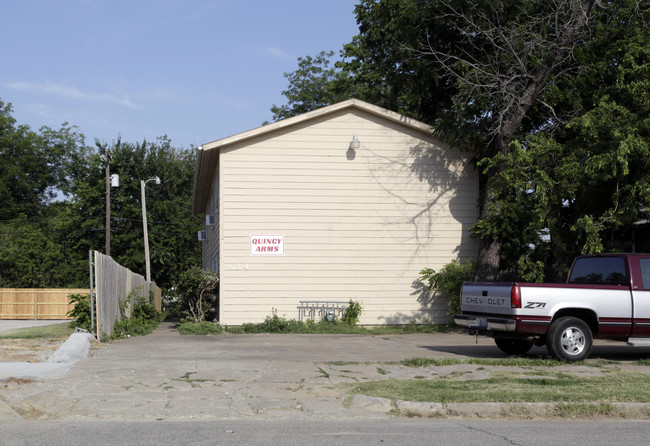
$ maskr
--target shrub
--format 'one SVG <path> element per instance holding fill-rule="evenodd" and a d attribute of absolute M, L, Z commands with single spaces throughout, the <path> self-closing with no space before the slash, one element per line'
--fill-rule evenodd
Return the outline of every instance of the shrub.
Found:
<path fill-rule="evenodd" d="M 166 315 L 168 319 L 173 319 L 177 320 L 182 319 L 183 315 L 181 305 L 181 297 L 175 287 L 170 288 L 164 291 L 161 297 L 161 302 L 162 310 Z"/>
<path fill-rule="evenodd" d="M 474 275 L 474 263 L 470 261 L 464 265 L 454 259 L 449 263 L 443 266 L 441 270 L 437 272 L 430 268 L 423 269 L 420 273 L 420 281 L 428 283 L 428 291 L 436 290 L 449 297 L 448 315 L 450 324 L 454 325 L 453 315 L 460 311 L 460 295 L 463 283 L 472 279 Z"/>
<path fill-rule="evenodd" d="M 218 275 L 210 271 L 206 271 L 198 267 L 192 267 L 181 274 L 176 288 L 180 296 L 181 313 L 186 316 L 192 319 L 193 322 L 212 321 L 218 319 L 219 309 L 218 287 L 219 279 Z"/>
<path fill-rule="evenodd" d="M 306 332 L 304 323 L 293 319 L 287 319 L 277 315 L 277 310 L 273 309 L 271 316 L 267 316 L 263 322 L 257 324 L 249 323 L 242 324 L 242 331 L 245 333 L 302 333 Z"/>
<path fill-rule="evenodd" d="M 343 320 L 336 320 L 329 321 L 325 319 L 318 321 L 310 319 L 303 321 L 278 316 L 277 309 L 272 309 L 272 315 L 266 317 L 264 321 L 259 323 L 247 323 L 237 326 L 222 326 L 218 323 L 204 321 L 196 323 L 190 318 L 182 319 L 178 327 L 180 334 L 197 335 L 217 334 L 223 331 L 234 334 L 270 333 L 319 334 L 357 334 L 378 335 L 412 333 L 428 333 L 441 331 L 442 327 L 432 324 L 430 320 L 424 325 L 416 325 L 415 322 L 406 327 L 402 326 L 384 326 L 369 328 L 348 323 Z"/>
<path fill-rule="evenodd" d="M 358 323 L 360 316 L 362 312 L 362 307 L 360 303 L 350 299 L 349 304 L 346 310 L 342 321 L 349 325 L 355 325 Z"/>
<path fill-rule="evenodd" d="M 149 334 L 156 329 L 162 319 L 162 314 L 157 311 L 153 305 L 148 304 L 134 306 L 130 317 L 126 317 L 116 322 L 111 335 L 111 339 L 118 339 L 130 336 L 136 336 Z"/>
<path fill-rule="evenodd" d="M 159 324 L 164 316 L 156 310 L 155 306 L 149 303 L 149 299 L 139 295 L 136 290 L 132 290 L 127 296 L 120 301 L 120 309 L 121 317 L 114 325 L 112 330 L 111 339 L 118 339 L 130 336 L 146 335 L 152 332 Z M 128 311 L 130 307 L 130 316 Z"/>
<path fill-rule="evenodd" d="M 198 322 L 198 323 L 191 321 L 184 321 L 179 324 L 178 330 L 181 335 L 203 335 L 218 334 L 223 331 L 222 327 L 218 323 L 206 321 Z"/>
<path fill-rule="evenodd" d="M 137 305 L 133 310 L 133 318 L 144 320 L 159 320 L 161 316 L 159 312 L 156 309 L 154 305 L 150 304 L 145 304 L 143 305 Z"/>
<path fill-rule="evenodd" d="M 92 321 L 90 299 L 90 295 L 78 294 L 72 294 L 68 296 L 70 304 L 74 305 L 74 308 L 67 313 L 67 316 L 74 318 L 70 323 L 71 327 L 86 329 L 84 330 L 92 331 L 91 323 Z"/>

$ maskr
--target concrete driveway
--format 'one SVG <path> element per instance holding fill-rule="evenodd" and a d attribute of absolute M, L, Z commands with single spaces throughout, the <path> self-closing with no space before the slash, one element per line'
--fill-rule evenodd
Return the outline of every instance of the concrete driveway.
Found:
<path fill-rule="evenodd" d="M 484 378 L 490 367 L 466 364 L 418 368 L 404 367 L 398 361 L 416 357 L 441 358 L 505 358 L 491 340 L 455 333 L 373 336 L 341 335 L 284 335 L 270 334 L 248 335 L 180 336 L 169 323 L 163 323 L 153 334 L 109 343 L 90 357 L 77 362 L 64 377 L 54 380 L 6 380 L 0 396 L 5 403 L 0 418 L 53 419 L 148 420 L 219 419 L 258 417 L 269 419 L 282 418 L 329 419 L 363 417 L 389 417 L 397 409 L 414 409 L 391 401 L 348 395 L 355 383 L 369 380 L 431 378 L 460 374 L 467 379 Z M 630 364 L 649 352 L 598 342 L 592 361 L 597 361 L 599 356 L 610 357 Z M 427 405 L 415 407 L 430 414 L 447 414 L 486 415 L 488 407 Z M 601 367 L 571 366 L 574 373 L 606 373 Z M 545 350 L 537 347 L 531 355 L 546 356 Z M 634 370 L 650 373 L 650 368 L 636 365 Z M 496 406 L 488 409 L 498 411 L 503 407 Z"/>

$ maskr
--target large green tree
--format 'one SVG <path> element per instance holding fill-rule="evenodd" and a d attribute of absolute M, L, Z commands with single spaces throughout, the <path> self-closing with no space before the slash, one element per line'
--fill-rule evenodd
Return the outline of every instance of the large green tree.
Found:
<path fill-rule="evenodd" d="M 95 148 L 87 150 L 82 160 L 76 163 L 69 187 L 70 196 L 68 212 L 72 214 L 85 215 L 83 219 L 68 218 L 67 242 L 72 244 L 77 250 L 90 247 L 104 253 L 105 243 L 105 158 L 110 156 L 110 172 L 119 175 L 120 187 L 111 188 L 111 225 L 110 254 L 117 262 L 137 273 L 145 274 L 144 234 L 142 213 L 141 182 L 158 176 L 162 183 L 146 182 L 145 190 L 152 279 L 160 286 L 170 288 L 184 269 L 200 264 L 201 245 L 196 239 L 196 232 L 202 227 L 202 222 L 191 214 L 191 198 L 195 163 L 194 152 L 173 147 L 169 138 L 163 137 L 154 142 L 131 143 L 118 140 L 112 144 L 96 141 Z"/>
<path fill-rule="evenodd" d="M 70 159 L 75 157 L 83 143 L 83 137 L 75 128 L 65 124 L 58 131 L 45 127 L 36 132 L 26 125 L 19 125 L 11 115 L 11 106 L 0 101 L 0 286 L 47 287 L 68 283 L 71 273 L 69 252 L 56 240 L 57 226 L 60 222 L 60 204 L 53 200 L 61 197 L 62 191 L 66 188 L 68 175 L 66 167 Z"/>
<path fill-rule="evenodd" d="M 284 74 L 289 83 L 288 89 L 281 92 L 287 100 L 287 104 L 279 106 L 275 105 L 271 107 L 274 121 L 294 116 L 341 101 L 348 98 L 349 90 L 342 89 L 340 71 L 330 62 L 335 53 L 322 51 L 315 57 L 308 56 L 298 58 L 298 70 Z"/>
<path fill-rule="evenodd" d="M 25 125 L 19 125 L 11 115 L 11 104 L 4 104 L 0 99 L 0 220 L 12 219 L 23 215 L 36 216 L 50 199 L 55 197 L 57 189 L 64 177 L 64 165 L 68 148 L 75 143 L 72 129 L 65 125 L 58 133 L 44 126 L 39 134 Z"/>
<path fill-rule="evenodd" d="M 440 41 L 451 41 L 456 38 L 446 27 L 437 25 L 438 20 L 433 14 L 432 4 L 417 0 L 385 0 L 381 1 L 360 1 L 355 10 L 360 33 L 341 49 L 338 57 L 334 58 L 334 52 L 322 52 L 315 57 L 298 58 L 298 70 L 285 74 L 290 86 L 282 92 L 288 101 L 285 105 L 271 107 L 275 120 L 294 116 L 327 105 L 350 98 L 357 98 L 432 124 L 440 113 L 451 106 L 451 99 L 457 89 L 453 80 L 441 68 L 418 56 L 412 49 L 418 47 L 426 29 Z"/>
<path fill-rule="evenodd" d="M 124 266 L 138 273 L 145 274 L 143 225 L 140 181 L 159 176 L 162 184 L 147 182 L 146 193 L 152 279 L 160 286 L 167 288 L 173 286 L 181 272 L 200 263 L 201 246 L 195 237 L 203 222 L 191 215 L 191 199 L 195 160 L 193 151 L 173 147 L 170 140 L 164 137 L 152 142 L 130 143 L 119 140 L 111 144 L 97 141 L 94 147 L 86 145 L 84 136 L 73 127 L 65 125 L 57 131 L 45 127 L 36 133 L 25 125 L 18 125 L 11 115 L 11 107 L 0 102 L 0 287 L 87 287 L 89 282 L 89 250 L 105 251 L 105 156 L 110 155 L 110 172 L 120 174 L 120 187 L 111 189 L 111 256 Z"/>
<path fill-rule="evenodd" d="M 612 119 L 612 92 L 621 93 L 622 62 L 628 60 L 628 80 L 644 73 L 642 48 L 648 48 L 648 3 L 635 0 L 620 0 L 605 3 L 594 0 L 488 0 L 481 2 L 466 0 L 362 0 L 355 9 L 360 32 L 343 50 L 335 68 L 322 71 L 328 82 L 321 83 L 339 99 L 358 97 L 434 125 L 439 136 L 459 148 L 472 150 L 481 175 L 480 219 L 473 232 L 482 241 L 476 272 L 481 279 L 494 279 L 497 275 L 514 274 L 537 280 L 543 276 L 546 263 L 566 262 L 567 255 L 596 248 L 606 229 L 621 225 L 622 184 L 628 184 L 638 208 L 643 206 L 636 178 L 627 175 L 620 164 L 616 171 L 620 181 L 599 182 L 612 159 L 621 159 L 629 148 L 637 117 L 632 117 L 624 136 L 606 130 L 602 119 Z M 576 144 L 587 147 L 585 123 L 609 135 L 600 135 L 602 157 L 589 157 L 589 163 L 581 166 Z M 596 181 L 605 198 L 594 199 L 590 189 L 575 189 L 576 172 L 567 161 L 573 159 L 592 181 Z M 283 116 L 302 111 L 311 104 L 292 87 Z M 307 58 L 297 71 L 287 78 L 309 83 Z M 627 141 L 616 154 L 611 152 L 613 138 Z M 636 157 L 642 154 L 643 131 L 634 143 Z M 609 100 L 609 112 L 597 105 Z M 647 85 L 636 83 L 637 94 Z M 583 154 L 594 154 L 593 147 Z M 312 60 L 324 67 L 321 59 Z M 609 211 L 594 208 L 598 205 Z"/>
<path fill-rule="evenodd" d="M 597 12 L 589 44 L 574 51 L 577 63 L 584 68 L 578 77 L 565 80 L 556 87 L 565 97 L 565 115 L 569 117 L 551 131 L 528 135 L 517 152 L 523 160 L 509 159 L 507 177 L 516 182 L 529 216 L 529 243 L 520 247 L 519 258 L 535 259 L 530 273 L 539 278 L 562 280 L 572 256 L 582 253 L 594 253 L 612 250 L 632 250 L 633 235 L 640 221 L 647 220 L 650 206 L 650 29 L 647 24 L 650 17 L 648 6 L 631 1 L 621 1 L 610 5 L 617 13 L 604 9 Z"/>

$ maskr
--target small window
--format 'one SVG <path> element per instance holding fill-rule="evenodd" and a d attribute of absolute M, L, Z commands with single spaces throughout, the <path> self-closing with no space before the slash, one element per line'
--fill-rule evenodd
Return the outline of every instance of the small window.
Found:
<path fill-rule="evenodd" d="M 575 263 L 568 282 L 570 283 L 616 284 L 628 284 L 628 279 L 624 259 L 620 257 L 590 257 L 577 259 Z"/>
<path fill-rule="evenodd" d="M 642 276 L 643 286 L 644 289 L 650 289 L 650 259 L 640 259 L 640 264 Z"/>

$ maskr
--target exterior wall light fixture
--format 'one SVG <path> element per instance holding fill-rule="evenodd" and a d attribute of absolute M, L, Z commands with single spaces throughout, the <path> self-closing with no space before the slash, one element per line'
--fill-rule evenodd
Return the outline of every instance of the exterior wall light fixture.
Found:
<path fill-rule="evenodd" d="M 353 150 L 355 150 L 359 148 L 360 146 L 360 142 L 356 134 L 354 134 L 353 137 L 352 142 L 351 140 L 349 148 Z"/>

